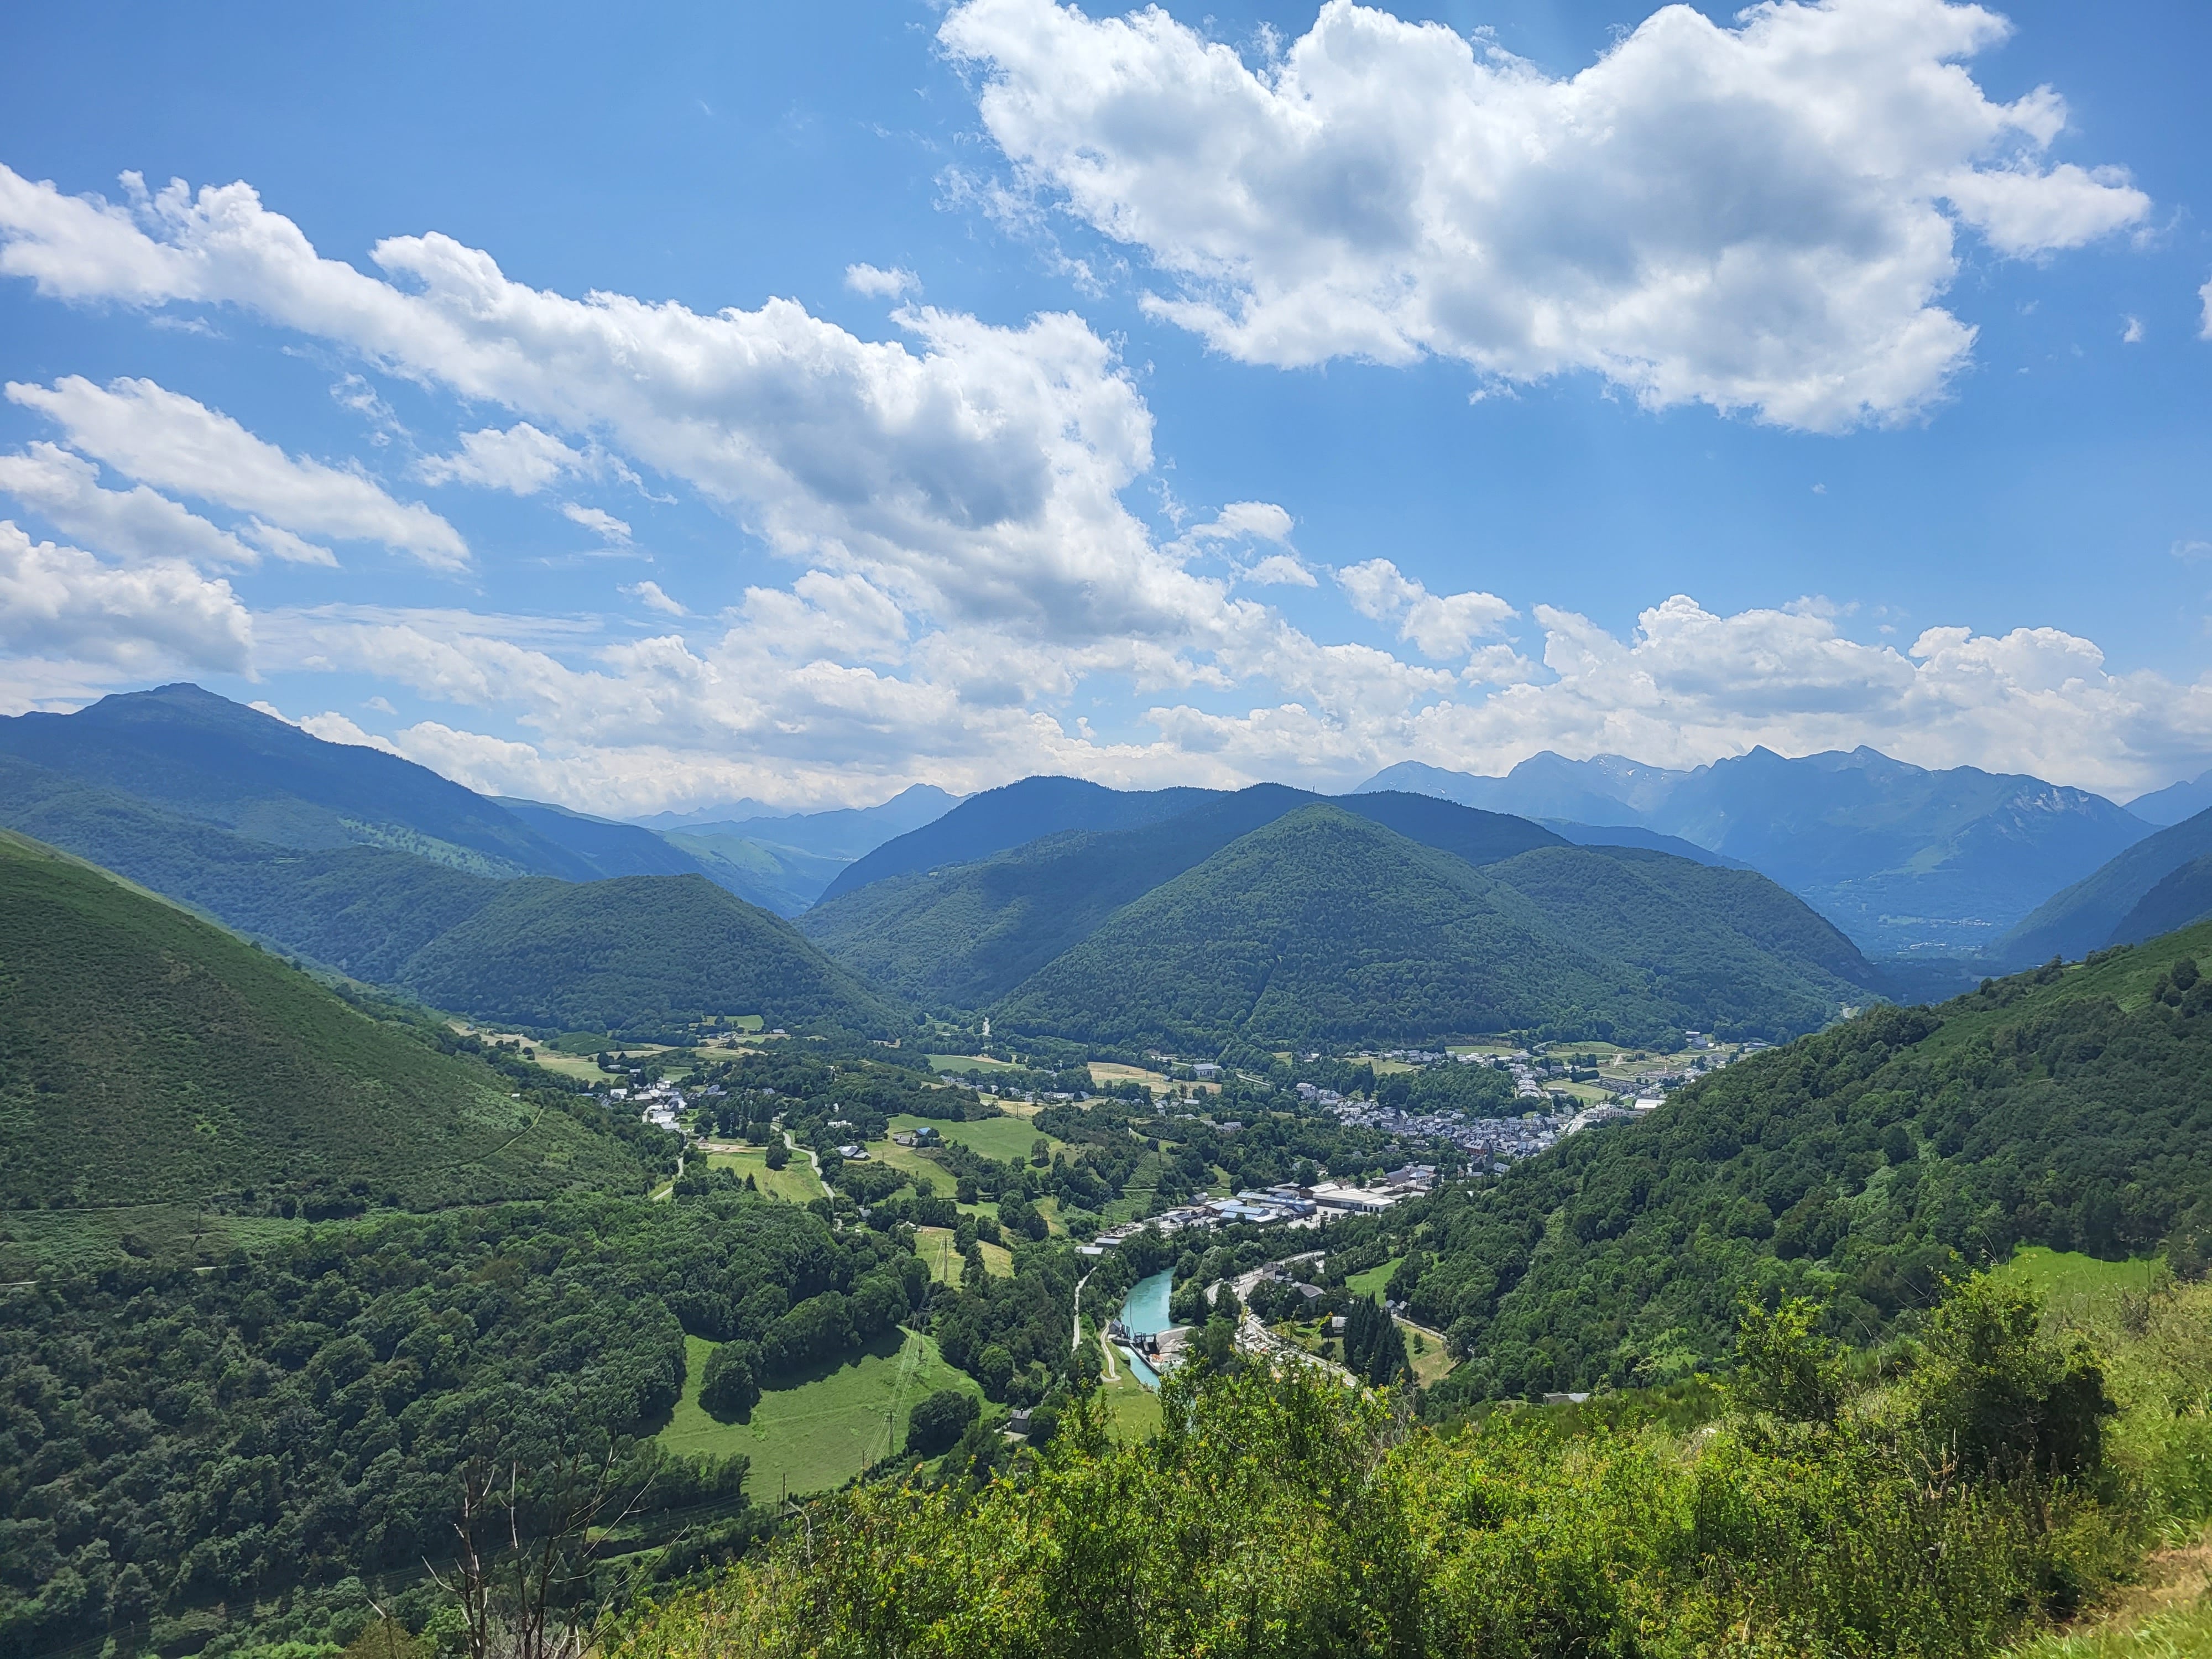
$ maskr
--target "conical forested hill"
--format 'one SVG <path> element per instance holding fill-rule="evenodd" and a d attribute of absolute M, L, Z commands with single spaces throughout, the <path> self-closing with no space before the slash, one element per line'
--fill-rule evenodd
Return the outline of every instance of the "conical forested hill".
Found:
<path fill-rule="evenodd" d="M 1330 805 L 1314 805 L 1278 818 L 1136 899 L 1011 992 L 994 1011 L 1008 1027 L 1100 1042 L 1157 1042 L 1188 1049 L 1437 1036 L 1513 1030 L 1650 1042 L 1686 1028 L 1771 1036 L 1815 1028 L 1861 992 L 1820 961 L 1783 947 L 1791 932 L 1844 967 L 1857 954 L 1809 913 L 1784 927 L 1770 912 L 1756 919 L 1767 943 L 1748 934 L 1704 888 L 1741 875 L 1794 912 L 1804 908 L 1759 878 L 1655 855 L 1564 846 L 1540 847 L 1481 868 Z M 1761 908 L 1749 889 L 1731 897 L 1747 921 Z"/>

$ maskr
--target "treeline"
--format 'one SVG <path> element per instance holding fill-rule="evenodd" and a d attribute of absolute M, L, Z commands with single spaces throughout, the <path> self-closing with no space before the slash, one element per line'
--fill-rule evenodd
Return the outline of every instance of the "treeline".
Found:
<path fill-rule="evenodd" d="M 128 1267 L 95 1277 L 12 1288 L 0 1321 L 0 1655 L 32 1656 L 146 1621 L 156 1644 L 197 1646 L 256 1606 L 292 1608 L 256 1635 L 319 1640 L 358 1576 L 406 1569 L 450 1553 L 465 1468 L 489 1462 L 542 1469 L 579 1445 L 604 1447 L 644 1498 L 636 1519 L 741 1497 L 744 1459 L 707 1464 L 666 1459 L 645 1440 L 675 1404 L 684 1381 L 686 1332 L 752 1352 L 760 1383 L 785 1382 L 846 1357 L 913 1313 L 927 1292 L 927 1274 L 903 1239 L 866 1230 L 836 1232 L 804 1208 L 728 1195 L 670 1204 L 587 1198 L 313 1230 L 267 1254 L 206 1272 Z"/>

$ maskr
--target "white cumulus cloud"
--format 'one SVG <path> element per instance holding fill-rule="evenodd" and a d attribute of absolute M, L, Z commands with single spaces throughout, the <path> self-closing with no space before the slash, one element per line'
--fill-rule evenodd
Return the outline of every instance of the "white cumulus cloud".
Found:
<path fill-rule="evenodd" d="M 2145 217 L 2149 201 L 2118 172 L 2045 161 L 2066 112 L 2050 88 L 1992 102 L 1962 65 L 2008 28 L 1993 12 L 1940 0 L 1769 0 L 1722 27 L 1685 4 L 1663 8 L 1579 74 L 1560 79 L 1446 27 L 1328 0 L 1309 31 L 1254 65 L 1158 8 L 1101 19 L 1051 0 L 965 0 L 940 26 L 947 52 L 982 70 L 981 116 L 1025 187 L 1146 255 L 1176 285 L 1146 303 L 1239 361 L 1289 366 L 1349 356 L 1401 365 L 1433 353 L 1510 382 L 1592 370 L 1654 407 L 1696 401 L 1815 431 L 1905 416 L 1928 404 L 1968 356 L 1974 331 L 1937 302 L 1956 274 L 1961 226 L 2012 257 L 2075 246 Z M 137 255 L 117 257 L 117 287 L 145 280 Z"/>
<path fill-rule="evenodd" d="M 1338 571 L 1337 579 L 1356 611 L 1376 621 L 1398 624 L 1399 638 L 1413 642 L 1425 655 L 1438 659 L 1466 658 L 1476 639 L 1496 634 L 1519 613 L 1497 595 L 1474 591 L 1447 595 L 1431 594 L 1420 581 L 1404 576 L 1394 562 L 1378 556 Z"/>
<path fill-rule="evenodd" d="M 14 522 L 0 519 L 0 652 L 100 664 L 137 673 L 179 666 L 248 672 L 253 637 L 251 619 L 226 580 L 206 578 L 181 559 L 156 559 L 117 568 L 82 550 L 50 542 L 34 542 Z"/>
<path fill-rule="evenodd" d="M 911 291 L 919 290 L 921 284 L 915 273 L 902 268 L 881 269 L 867 263 L 850 264 L 845 271 L 845 285 L 854 292 L 872 297 L 896 299 Z"/>
<path fill-rule="evenodd" d="M 566 474 L 592 471 L 589 457 L 560 440 L 523 421 L 507 429 L 483 428 L 461 434 L 459 451 L 451 455 L 424 458 L 417 465 L 422 478 L 432 484 L 454 483 L 504 489 L 520 497 L 536 494 Z"/>
<path fill-rule="evenodd" d="M 154 306 L 174 301 L 227 304 L 353 349 L 387 369 L 506 408 L 572 438 L 589 435 L 727 506 L 783 556 L 863 574 L 907 606 L 946 618 L 987 619 L 1030 637 L 1079 640 L 1112 633 L 1177 636 L 1216 625 L 1224 588 L 1191 575 L 1154 543 L 1117 494 L 1152 466 L 1152 416 L 1109 344 L 1073 314 L 1041 315 L 1016 328 L 912 305 L 896 314 L 907 341 L 866 342 L 784 300 L 708 314 L 606 292 L 576 300 L 511 282 L 489 254 L 438 234 L 388 239 L 372 251 L 383 278 L 324 256 L 243 183 L 191 191 L 179 182 L 126 207 L 64 194 L 0 167 L 0 272 L 27 277 L 50 295 Z"/>
<path fill-rule="evenodd" d="M 44 414 L 63 428 L 71 447 L 149 484 L 246 512 L 291 532 L 384 543 L 438 568 L 465 564 L 469 550 L 454 527 L 424 507 L 397 502 L 373 481 L 357 472 L 295 458 L 248 432 L 230 417 L 144 379 L 121 379 L 103 388 L 80 376 L 68 376 L 47 386 L 9 381 L 5 389 L 9 400 Z"/>
<path fill-rule="evenodd" d="M 1318 586 L 1317 580 L 1311 571 L 1296 557 L 1288 554 L 1279 553 L 1267 556 L 1243 573 L 1243 580 L 1252 584 L 1264 586 L 1297 586 L 1309 587 Z"/>
<path fill-rule="evenodd" d="M 130 560 L 177 558 L 227 565 L 252 565 L 260 554 L 226 531 L 142 484 L 123 492 L 104 489 L 94 464 L 47 442 L 33 442 L 21 455 L 0 456 L 0 487 L 68 534 L 116 557 Z"/>
<path fill-rule="evenodd" d="M 561 509 L 563 516 L 601 538 L 603 541 L 613 545 L 627 546 L 633 538 L 632 526 L 626 521 L 600 508 L 574 503 L 564 503 Z"/>

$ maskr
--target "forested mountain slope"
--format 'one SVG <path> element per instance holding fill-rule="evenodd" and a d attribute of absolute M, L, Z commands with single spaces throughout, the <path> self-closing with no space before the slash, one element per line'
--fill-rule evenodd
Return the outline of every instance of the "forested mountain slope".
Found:
<path fill-rule="evenodd" d="M 512 1097 L 508 1083 L 479 1063 L 442 1052 L 425 1036 L 370 1018 L 273 957 L 116 879 L 13 834 L 0 834 L 0 1204 L 33 1208 L 200 1200 L 422 1205 L 643 1183 L 644 1168 L 586 1105 L 576 1114 Z"/>
<path fill-rule="evenodd" d="M 1196 865 L 1243 835 L 1321 799 L 1302 790 L 1271 784 L 1199 799 L 1199 804 L 1164 821 L 1133 830 L 1054 835 L 977 862 L 887 878 L 823 903 L 799 921 L 801 930 L 862 978 L 930 1005 L 977 1008 L 1009 990 L 1085 938 L 1119 908 Z M 1557 842 L 1556 836 L 1524 821 L 1474 811 L 1429 798 L 1389 793 L 1339 803 L 1354 814 L 1389 823 L 1410 837 L 1480 864 Z"/>
<path fill-rule="evenodd" d="M 2172 917 L 2166 927 L 2128 923 L 2131 913 L 2163 882 L 2184 866 L 2212 853 L 2212 810 L 2207 810 L 2133 843 L 2090 874 L 2055 894 L 1999 939 L 1989 953 L 2004 966 L 2021 969 L 2057 956 L 2076 959 L 2115 941 L 2131 942 L 2185 924 L 2197 917 L 2175 914 L 2179 893 L 2170 893 L 2157 908 L 2160 918 Z"/>
<path fill-rule="evenodd" d="M 1745 1060 L 1674 1096 L 1649 1120 L 1568 1139 L 1481 1191 L 1443 1195 L 1402 1224 L 1427 1224 L 1399 1285 L 1420 1322 L 1446 1330 L 1469 1360 L 1444 1387 L 1479 1397 L 1663 1380 L 1721 1357 L 1744 1296 L 1801 1290 L 1831 1303 L 1842 1331 L 1863 1340 L 1935 1297 L 1942 1276 L 2030 1242 L 2113 1258 L 2166 1248 L 2185 1265 L 2202 1262 L 2212 1241 L 2212 982 L 2196 965 L 2212 957 L 2212 925 L 2202 925 L 2081 966 L 2035 970 L 1933 1008 L 1882 1008 L 1784 1048 Z"/>
<path fill-rule="evenodd" d="M 2134 906 L 2112 932 L 2112 944 L 2135 944 L 2191 925 L 2212 915 L 2212 853 L 2194 859 L 2167 874 Z"/>
<path fill-rule="evenodd" d="M 651 830 L 549 804 L 512 798 L 495 798 L 495 803 L 541 836 L 584 863 L 595 877 L 611 878 L 629 875 L 664 875 L 707 873 L 690 854 Z"/>
<path fill-rule="evenodd" d="M 331 1625 L 343 1639 L 367 1620 L 362 1579 L 421 1621 L 436 1601 L 423 1565 L 451 1559 L 465 1469 L 489 1463 L 514 1472 L 538 1504 L 560 1493 L 567 1460 L 607 1458 L 627 1546 L 649 1547 L 741 1505 L 745 1457 L 685 1460 L 661 1455 L 652 1437 L 685 1383 L 686 1336 L 747 1340 L 771 1389 L 778 1355 L 820 1369 L 895 1344 L 929 1285 L 927 1269 L 887 1234 L 857 1226 L 837 1232 L 801 1207 L 723 1193 L 665 1204 L 586 1195 L 307 1230 L 209 1274 L 140 1262 L 14 1291 L 0 1364 L 0 1491 L 12 1514 L 0 1537 L 0 1655 L 23 1659 L 120 1639 L 136 1651 L 319 1652 Z M 68 1495 L 65 1504 L 25 1498 L 33 1483 Z"/>
<path fill-rule="evenodd" d="M 0 756 L 0 823 L 86 860 L 204 912 L 238 932 L 369 983 L 392 983 L 410 958 L 431 939 L 471 916 L 499 890 L 500 881 L 411 854 L 356 845 L 313 851 L 276 847 L 9 757 Z"/>
<path fill-rule="evenodd" d="M 779 920 L 694 875 L 633 878 L 642 884 L 486 877 L 416 854 L 356 844 L 309 850 L 274 845 L 0 754 L 0 822 L 198 909 L 249 937 L 367 983 L 405 990 L 452 1012 L 566 1029 L 620 1031 L 638 1022 L 657 1030 L 676 1012 L 769 1015 L 771 1024 L 841 1024 L 875 1030 L 902 1023 L 878 995 L 855 984 Z M 652 838 L 630 826 L 606 825 L 630 836 Z"/>
<path fill-rule="evenodd" d="M 432 1005 L 544 1028 L 617 1030 L 709 1015 L 760 1014 L 771 1027 L 830 1023 L 871 1033 L 894 1034 L 910 1023 L 900 1009 L 847 975 L 782 920 L 744 903 L 701 877 L 630 877 L 582 884 L 531 878 L 502 884 L 473 915 L 420 950 L 398 973 L 398 983 Z"/>
<path fill-rule="evenodd" d="M 1676 880 L 1738 879 L 1774 891 L 1762 878 L 1646 854 L 1551 846 L 1480 869 L 1328 804 L 1304 807 L 1250 834 L 1131 903 L 1009 994 L 993 1012 L 1010 1028 L 1109 1042 L 1156 1042 L 1212 1052 L 1226 1044 L 1411 1039 L 1511 1030 L 1652 1042 L 1685 1027 L 1775 1036 L 1815 1027 L 1858 994 L 1854 986 L 1814 963 L 1787 960 L 1710 914 L 1711 893 L 1676 889 Z M 1808 915 L 1802 927 L 1838 963 L 1856 958 L 1847 942 Z"/>
<path fill-rule="evenodd" d="M 1248 833 L 1322 799 L 1286 786 L 1267 784 L 1226 794 L 1200 796 L 1199 805 L 1164 821 L 1130 830 L 1058 834 L 974 863 L 890 878 L 826 902 L 799 921 L 801 930 L 860 976 L 931 1006 L 977 1008 L 1000 996 L 1087 937 L 1121 906 L 1179 875 Z M 1471 810 L 1431 798 L 1393 793 L 1344 799 L 1333 805 L 1475 864 L 1487 864 L 1534 848 L 1560 844 L 1556 836 L 1524 820 Z"/>
<path fill-rule="evenodd" d="M 500 805 L 420 766 L 368 747 L 325 742 L 281 720 L 186 684 L 111 696 L 72 714 L 30 714 L 0 720 L 0 751 L 264 842 L 316 850 L 362 843 L 412 852 L 457 867 L 489 875 L 544 874 L 586 880 L 599 872 L 536 832 Z"/>

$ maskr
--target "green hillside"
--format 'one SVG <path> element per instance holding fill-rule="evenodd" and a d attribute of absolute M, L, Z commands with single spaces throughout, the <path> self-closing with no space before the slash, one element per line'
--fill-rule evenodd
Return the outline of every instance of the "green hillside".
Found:
<path fill-rule="evenodd" d="M 2182 1265 L 2202 1264 L 2212 1243 L 2212 983 L 2195 965 L 2212 959 L 2212 923 L 2072 968 L 2034 970 L 1931 1009 L 1881 1008 L 1832 1030 L 1740 1063 L 1678 1095 L 1649 1121 L 1578 1137 L 1514 1168 L 1490 1189 L 1441 1196 L 1384 1229 L 1425 1228 L 1406 1270 L 1414 1318 L 1449 1334 L 1468 1360 L 1447 1387 L 1480 1396 L 1664 1380 L 1722 1356 L 1743 1295 L 1800 1290 L 1830 1304 L 1839 1332 L 1865 1340 L 1934 1297 L 1942 1276 L 2030 1243 L 2115 1260 L 2167 1249 Z"/>
<path fill-rule="evenodd" d="M 443 1054 L 422 1036 L 368 1018 L 271 956 L 163 902 L 27 839 L 0 832 L 0 1204 L 27 1208 L 206 1200 L 251 1206 L 286 1200 L 342 1208 L 387 1201 L 410 1207 L 598 1187 L 623 1189 L 643 1183 L 644 1166 L 608 1132 L 546 1100 L 514 1098 L 509 1084 L 481 1064 Z"/>
<path fill-rule="evenodd" d="M 853 979 L 785 922 L 739 900 L 701 876 L 640 877 L 582 884 L 529 878 L 503 884 L 476 914 L 415 954 L 399 975 L 399 984 L 432 1005 L 544 1029 L 623 1030 L 708 1015 L 759 1014 L 771 1026 L 797 1027 L 827 1023 L 875 1032 L 902 1029 L 908 1022 L 897 1008 Z"/>
<path fill-rule="evenodd" d="M 643 886 L 526 878 L 519 884 L 469 872 L 417 854 L 358 845 L 306 851 L 260 842 L 0 753 L 0 822 L 194 908 L 248 937 L 370 984 L 399 988 L 455 1012 L 561 1028 L 610 1030 L 662 1023 L 670 1013 L 783 1011 L 770 1020 L 880 1024 L 893 1018 L 781 924 L 724 892 L 678 900 L 699 878 L 653 878 Z"/>
<path fill-rule="evenodd" d="M 410 957 L 434 938 L 471 915 L 499 890 L 498 881 L 412 854 L 356 845 L 308 852 L 257 841 L 5 755 L 0 755 L 0 824 L 75 854 L 216 918 L 235 931 L 369 983 L 391 983 Z"/>
<path fill-rule="evenodd" d="M 1307 806 L 1238 840 L 1192 870 L 1146 894 L 1010 993 L 993 1012 L 1007 1028 L 1116 1043 L 1150 1041 L 1212 1049 L 1236 1037 L 1265 1047 L 1290 1042 L 1408 1039 L 1510 1030 L 1651 1043 L 1684 1028 L 1773 1037 L 1817 1026 L 1859 992 L 1833 975 L 1765 950 L 1710 911 L 1699 886 L 1736 873 L 1567 846 L 1540 848 L 1482 870 L 1332 805 Z"/>
<path fill-rule="evenodd" d="M 1833 1016 L 1839 1004 L 1864 1004 L 1875 971 L 1846 938 L 1799 900 L 1758 872 L 1711 867 L 1669 855 L 1632 849 L 1565 847 L 1536 850 L 1486 867 L 1485 873 L 1539 904 L 1552 931 L 1584 951 L 1642 972 L 1650 988 L 1681 1009 L 1691 1029 L 1714 1029 L 1771 1038 L 1816 1029 Z"/>
<path fill-rule="evenodd" d="M 2185 927 L 2212 914 L 2212 854 L 2197 857 L 2173 870 L 2148 891 L 2114 928 L 2111 942 L 2133 944 Z"/>

